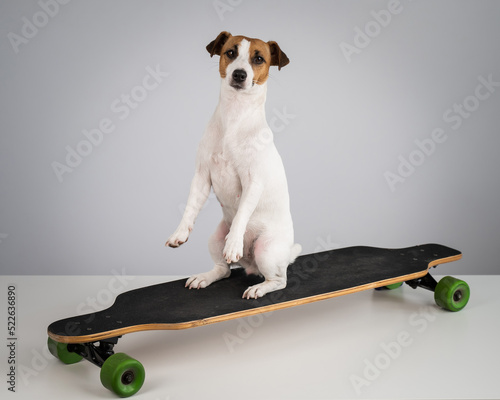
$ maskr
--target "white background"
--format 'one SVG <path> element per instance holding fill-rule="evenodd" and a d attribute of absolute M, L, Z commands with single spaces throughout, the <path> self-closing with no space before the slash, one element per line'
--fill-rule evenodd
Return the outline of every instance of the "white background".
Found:
<path fill-rule="evenodd" d="M 462 274 L 497 274 L 500 230 L 499 156 L 500 88 L 495 87 L 487 100 L 473 100 L 481 77 L 500 83 L 500 2 L 491 1 L 400 1 L 273 1 L 72 1 L 56 7 L 51 0 L 2 2 L 0 13 L 0 268 L 1 274 L 111 274 L 116 270 L 135 275 L 187 275 L 212 268 L 206 242 L 222 214 L 213 195 L 201 214 L 188 244 L 176 250 L 162 247 L 179 222 L 193 171 L 196 145 L 217 102 L 219 90 L 218 57 L 211 59 L 204 47 L 222 30 L 278 42 L 292 62 L 283 69 L 272 71 L 268 86 L 267 117 L 278 127 L 274 137 L 287 171 L 296 236 L 307 254 L 319 249 L 356 245 L 402 247 L 435 241 L 462 250 L 465 260 L 446 268 Z M 110 119 L 115 128 L 70 171 L 57 178 L 52 163 L 65 164 L 69 147 L 75 149 L 86 138 L 81 131 L 97 128 L 103 119 Z M 147 94 L 123 120 L 111 105 L 130 93 Z M 384 173 L 399 173 L 401 159 L 409 160 L 412 155 L 418 164 L 391 190 Z M 435 144 L 431 155 L 419 157 L 416 141 L 427 141 L 435 129 L 442 129 L 446 141 Z M 148 67 L 168 73 L 153 90 L 140 89 Z M 459 120 L 452 108 L 465 102 L 473 111 Z M 347 58 L 341 47 L 358 43 L 363 47 Z M 372 37 L 361 38 L 359 31 L 368 31 Z M 390 21 L 376 22 L 390 13 Z M 288 113 L 285 122 L 278 117 Z"/>

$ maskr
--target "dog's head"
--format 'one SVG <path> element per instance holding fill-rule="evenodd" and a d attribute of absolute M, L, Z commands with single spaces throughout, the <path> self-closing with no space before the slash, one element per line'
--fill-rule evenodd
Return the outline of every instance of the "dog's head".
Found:
<path fill-rule="evenodd" d="M 212 57 L 215 54 L 220 56 L 219 69 L 220 75 L 226 84 L 237 91 L 243 91 L 250 90 L 255 85 L 261 85 L 267 81 L 269 74 L 269 70 L 270 66 L 276 66 L 280 69 L 289 63 L 289 59 L 276 42 L 273 41 L 265 42 L 259 39 L 250 38 L 243 36 L 233 36 L 228 32 L 223 31 L 218 35 L 216 39 L 209 43 L 206 48 Z"/>

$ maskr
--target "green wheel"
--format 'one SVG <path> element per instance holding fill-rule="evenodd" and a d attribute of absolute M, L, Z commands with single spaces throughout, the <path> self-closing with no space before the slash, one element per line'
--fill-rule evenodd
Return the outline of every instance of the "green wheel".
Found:
<path fill-rule="evenodd" d="M 392 284 L 385 286 L 379 287 L 374 290 L 376 290 L 380 291 L 381 290 L 393 290 L 398 288 L 402 286 L 403 284 L 403 282 L 399 282 L 399 283 Z"/>
<path fill-rule="evenodd" d="M 449 311 L 459 311 L 463 309 L 469 301 L 470 295 L 470 289 L 467 283 L 461 280 L 448 276 L 446 276 L 439 281 L 435 289 L 434 297 L 437 305 Z"/>
<path fill-rule="evenodd" d="M 143 384 L 145 379 L 145 372 L 144 368 L 140 362 L 123 353 L 116 353 L 108 358 L 104 363 L 101 369 L 100 378 L 103 385 L 105 387 L 121 397 L 128 397 L 133 395 L 139 391 Z"/>
<path fill-rule="evenodd" d="M 73 364 L 78 362 L 82 360 L 82 356 L 74 352 L 68 351 L 68 344 L 64 343 L 60 343 L 55 341 L 49 337 L 47 343 L 49 350 L 52 355 L 60 360 L 66 364 Z"/>
<path fill-rule="evenodd" d="M 393 290 L 398 288 L 402 286 L 403 284 L 403 282 L 398 282 L 400 283 L 397 283 L 385 286 L 388 290 Z"/>

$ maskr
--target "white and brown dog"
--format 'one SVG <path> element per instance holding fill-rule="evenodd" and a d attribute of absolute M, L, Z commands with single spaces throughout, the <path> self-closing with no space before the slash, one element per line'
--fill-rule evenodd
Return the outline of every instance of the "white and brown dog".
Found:
<path fill-rule="evenodd" d="M 186 287 L 201 289 L 218 280 L 229 277 L 231 265 L 240 265 L 250 274 L 259 274 L 266 278 L 264 282 L 250 287 L 243 293 L 243 298 L 257 298 L 286 286 L 288 264 L 293 262 L 301 250 L 301 246 L 294 243 L 294 233 L 289 204 L 289 197 L 286 177 L 282 161 L 273 142 L 273 135 L 266 121 L 265 108 L 268 75 L 270 66 L 278 66 L 279 70 L 290 61 L 275 41 L 266 42 L 243 36 L 233 36 L 227 32 L 222 32 L 206 47 L 211 56 L 220 55 L 219 70 L 222 79 L 219 102 L 197 150 L 195 174 L 192 183 L 185 211 L 177 229 L 165 243 L 171 247 L 177 247 L 187 241 L 198 213 L 207 199 L 212 186 L 216 196 L 222 207 L 223 217 L 216 231 L 209 239 L 209 250 L 215 265 L 211 271 L 193 276 L 187 280 Z"/>

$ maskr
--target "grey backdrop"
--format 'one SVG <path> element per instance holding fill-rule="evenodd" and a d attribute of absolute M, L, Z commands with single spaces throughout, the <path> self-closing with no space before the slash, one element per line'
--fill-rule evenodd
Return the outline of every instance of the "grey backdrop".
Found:
<path fill-rule="evenodd" d="M 196 146 L 219 97 L 218 57 L 210 58 L 204 47 L 222 30 L 278 42 L 292 61 L 285 69 L 272 71 L 268 87 L 267 115 L 287 172 L 297 241 L 303 245 L 304 253 L 350 245 L 398 247 L 436 241 L 462 250 L 464 260 L 440 269 L 440 273 L 469 274 L 497 274 L 500 231 L 499 138 L 500 114 L 500 1 L 262 1 L 238 0 L 180 1 L 92 1 L 43 0 L 2 2 L 0 9 L 0 186 L 0 265 L 2 274 L 154 274 L 187 275 L 212 268 L 206 241 L 222 215 L 212 194 L 187 244 L 176 250 L 162 247 L 178 224 L 189 189 Z"/>

